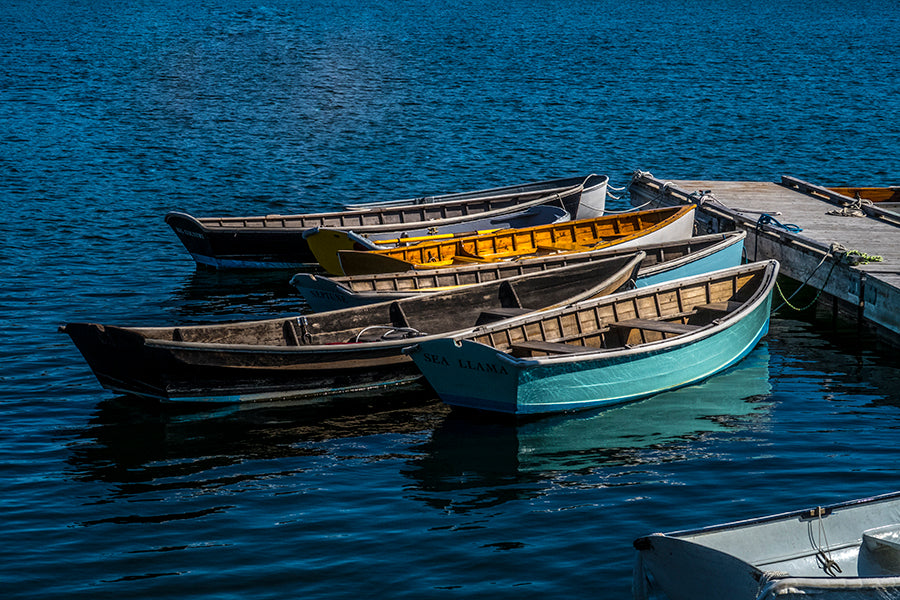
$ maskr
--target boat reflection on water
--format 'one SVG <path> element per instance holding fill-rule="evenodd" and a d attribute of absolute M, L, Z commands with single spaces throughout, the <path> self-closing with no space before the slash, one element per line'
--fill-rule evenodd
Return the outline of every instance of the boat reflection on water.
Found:
<path fill-rule="evenodd" d="M 524 420 L 447 408 L 430 390 L 414 387 L 397 389 L 388 395 L 329 398 L 317 404 L 277 403 L 199 407 L 190 410 L 124 396 L 100 402 L 89 424 L 79 434 L 80 442 L 73 444 L 68 460 L 74 479 L 113 483 L 116 495 L 142 494 L 173 485 L 173 478 L 186 487 L 213 485 L 223 477 L 232 483 L 271 476 L 271 460 L 301 458 L 300 464 L 291 460 L 275 469 L 328 469 L 328 461 L 315 465 L 304 460 L 342 453 L 349 444 L 328 444 L 329 440 L 350 440 L 366 437 L 363 452 L 372 457 L 401 451 L 409 456 L 400 468 L 403 475 L 413 481 L 414 496 L 432 507 L 459 512 L 545 494 L 549 481 L 559 473 L 677 460 L 690 454 L 705 434 L 739 430 L 762 420 L 769 405 L 769 353 L 764 341 L 739 364 L 703 383 L 611 409 L 548 416 Z M 394 434 L 411 434 L 409 440 L 397 441 Z M 351 440 L 355 456 L 362 447 Z"/>
<path fill-rule="evenodd" d="M 540 496 L 545 485 L 540 482 L 560 472 L 583 471 L 599 468 L 668 462 L 688 457 L 696 441 L 716 432 L 741 430 L 765 418 L 771 386 L 769 380 L 769 352 L 764 340 L 740 363 L 701 384 L 661 394 L 645 400 L 609 409 L 563 414 L 516 421 L 508 416 L 496 416 L 456 409 L 439 425 L 421 449 L 427 456 L 412 464 L 406 475 L 417 480 L 421 489 L 429 493 L 426 503 L 447 508 L 448 498 L 465 490 L 468 501 L 453 500 L 454 510 L 488 506 L 519 498 Z"/>
<path fill-rule="evenodd" d="M 201 484 L 223 468 L 253 461 L 322 456 L 338 450 L 321 443 L 333 440 L 392 434 L 428 434 L 449 411 L 430 391 L 409 388 L 394 391 L 388 396 L 347 397 L 324 400 L 318 404 L 264 403 L 186 409 L 132 397 L 119 397 L 101 402 L 88 426 L 80 432 L 81 443 L 74 444 L 68 460 L 76 479 L 119 484 L 119 493 L 129 493 L 128 484 L 142 484 L 138 491 L 175 475 L 189 487 Z M 272 467 L 263 462 L 250 469 L 242 469 L 239 478 L 265 477 Z"/>

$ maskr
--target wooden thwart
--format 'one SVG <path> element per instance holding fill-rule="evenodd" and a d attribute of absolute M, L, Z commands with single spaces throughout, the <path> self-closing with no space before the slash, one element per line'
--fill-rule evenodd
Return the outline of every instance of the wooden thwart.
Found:
<path fill-rule="evenodd" d="M 669 322 L 635 318 L 614 323 L 610 323 L 610 328 L 635 329 L 640 329 L 664 333 L 681 334 L 688 333 L 700 328 L 702 326 Z"/>
<path fill-rule="evenodd" d="M 695 310 L 700 311 L 725 312 L 725 313 L 732 312 L 741 306 L 741 302 L 729 301 L 717 302 L 695 306 Z"/>
<path fill-rule="evenodd" d="M 576 344 L 573 344 L 535 340 L 522 340 L 524 341 L 512 343 L 511 348 L 514 350 L 538 351 L 550 354 L 570 354 L 596 351 L 598 348 L 584 346 Z"/>

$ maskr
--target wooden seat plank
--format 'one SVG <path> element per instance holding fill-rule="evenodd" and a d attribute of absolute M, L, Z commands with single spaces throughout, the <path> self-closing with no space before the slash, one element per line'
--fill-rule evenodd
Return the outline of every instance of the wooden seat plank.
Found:
<path fill-rule="evenodd" d="M 515 342 L 510 345 L 513 350 L 541 351 L 550 354 L 570 354 L 596 351 L 599 349 L 592 347 L 587 347 L 582 345 L 554 342 L 550 342 L 539 340 L 523 340 L 525 341 Z"/>
<path fill-rule="evenodd" d="M 665 333 L 680 334 L 688 333 L 700 328 L 702 326 L 686 324 L 635 318 L 609 324 L 611 328 L 615 327 L 625 329 L 641 329 Z"/>
<path fill-rule="evenodd" d="M 743 305 L 740 302 L 728 301 L 718 302 L 694 306 L 694 308 L 699 311 L 703 310 L 717 312 L 731 312 Z"/>

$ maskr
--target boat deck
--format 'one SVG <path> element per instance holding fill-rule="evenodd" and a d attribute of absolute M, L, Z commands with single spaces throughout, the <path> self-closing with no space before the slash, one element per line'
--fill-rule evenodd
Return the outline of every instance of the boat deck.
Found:
<path fill-rule="evenodd" d="M 900 345 L 900 216 L 896 204 L 861 205 L 863 216 L 845 216 L 836 213 L 856 212 L 843 208 L 854 200 L 786 175 L 781 182 L 766 182 L 687 180 L 660 180 L 647 173 L 637 173 L 630 187 L 632 204 L 646 209 L 688 203 L 698 204 L 696 222 L 699 234 L 742 228 L 748 232 L 745 249 L 747 260 L 778 259 L 782 265 L 782 274 L 799 282 L 804 282 L 824 292 L 818 299 L 819 306 L 872 326 L 892 344 Z M 866 256 L 883 258 L 880 262 L 865 262 Z M 774 305 L 780 304 L 784 298 L 775 298 Z"/>

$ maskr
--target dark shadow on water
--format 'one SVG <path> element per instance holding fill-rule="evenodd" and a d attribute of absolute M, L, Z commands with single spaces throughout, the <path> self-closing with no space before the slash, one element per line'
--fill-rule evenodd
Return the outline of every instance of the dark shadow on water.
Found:
<path fill-rule="evenodd" d="M 689 457 L 697 442 L 712 434 L 737 431 L 764 420 L 770 405 L 767 399 L 770 393 L 768 349 L 764 341 L 739 364 L 701 384 L 666 393 L 619 407 L 525 419 L 500 418 L 473 411 L 455 410 L 436 427 L 430 439 L 419 448 L 425 455 L 404 472 L 422 492 L 421 500 L 437 509 L 462 511 L 494 505 L 518 498 L 538 496 L 543 493 L 543 481 L 565 473 L 588 473 L 597 468 L 617 468 L 682 460 Z M 468 501 L 460 503 L 461 490 Z"/>
<path fill-rule="evenodd" d="M 447 408 L 425 387 L 400 388 L 387 395 L 329 399 L 317 404 L 277 403 L 204 407 L 189 410 L 126 397 L 101 402 L 88 426 L 80 432 L 80 442 L 73 444 L 68 463 L 76 480 L 113 483 L 121 496 L 167 487 L 201 487 L 215 484 L 223 468 L 251 461 L 323 456 L 333 451 L 327 441 L 416 432 L 422 436 L 399 450 L 410 454 L 401 471 L 411 482 L 413 495 L 429 506 L 442 510 L 467 511 L 543 494 L 548 481 L 567 473 L 590 474 L 594 469 L 627 467 L 684 460 L 707 435 L 738 431 L 765 421 L 769 405 L 769 351 L 764 341 L 741 363 L 703 383 L 619 407 L 518 420 Z M 295 460 L 229 473 L 229 483 L 299 468 Z M 360 447 L 376 455 L 383 451 L 383 444 L 376 441 Z"/>
<path fill-rule="evenodd" d="M 810 321 L 797 320 L 788 315 L 782 318 L 773 318 L 768 338 L 774 352 L 782 361 L 793 369 L 805 372 L 817 380 L 822 387 L 838 389 L 852 388 L 861 393 L 871 392 L 874 404 L 900 406 L 900 371 L 897 367 L 897 348 L 887 344 L 873 332 L 844 321 L 832 321 L 828 319 L 818 319 Z"/>
<path fill-rule="evenodd" d="M 131 397 L 118 397 L 100 403 L 88 426 L 80 433 L 81 443 L 75 444 L 68 460 L 76 480 L 101 481 L 127 486 L 152 485 L 153 480 L 175 476 L 196 479 L 196 485 L 201 485 L 206 470 L 252 460 L 263 460 L 322 455 L 328 452 L 320 443 L 329 440 L 431 430 L 449 410 L 427 389 L 411 386 L 385 395 L 326 399 L 314 404 L 301 404 L 288 402 L 184 408 Z M 248 477 L 259 475 L 256 468 Z"/>

